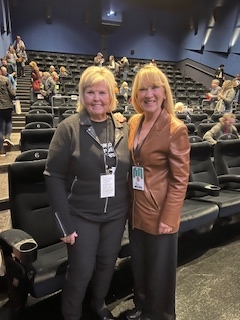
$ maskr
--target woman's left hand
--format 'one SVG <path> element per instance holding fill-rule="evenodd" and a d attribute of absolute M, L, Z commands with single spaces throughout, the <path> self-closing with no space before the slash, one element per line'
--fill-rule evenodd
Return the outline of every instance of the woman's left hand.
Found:
<path fill-rule="evenodd" d="M 127 118 L 126 120 L 126 116 L 125 118 L 120 112 L 116 112 L 115 114 L 114 112 L 114 117 L 116 118 L 118 122 L 122 123 L 126 122 Z"/>
<path fill-rule="evenodd" d="M 172 227 L 162 222 L 160 222 L 159 228 L 158 232 L 159 230 L 159 234 L 168 234 L 172 232 Z"/>

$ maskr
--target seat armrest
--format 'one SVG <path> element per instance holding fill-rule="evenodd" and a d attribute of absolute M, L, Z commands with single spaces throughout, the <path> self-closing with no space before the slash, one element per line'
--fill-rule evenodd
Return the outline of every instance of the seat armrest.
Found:
<path fill-rule="evenodd" d="M 199 191 L 207 193 L 208 195 L 215 196 L 219 196 L 220 188 L 220 187 L 215 185 L 203 182 L 189 182 L 188 185 L 188 191 Z"/>
<path fill-rule="evenodd" d="M 240 175 L 232 174 L 226 174 L 218 176 L 219 183 L 223 183 L 230 182 L 240 183 Z"/>
<path fill-rule="evenodd" d="M 4 253 L 5 249 L 6 250 L 11 252 L 16 258 L 18 260 L 23 264 L 26 265 L 30 264 L 36 260 L 37 258 L 38 245 L 34 239 L 27 233 L 22 230 L 18 229 L 10 229 L 4 231 L 0 233 L 0 245 L 2 248 Z"/>

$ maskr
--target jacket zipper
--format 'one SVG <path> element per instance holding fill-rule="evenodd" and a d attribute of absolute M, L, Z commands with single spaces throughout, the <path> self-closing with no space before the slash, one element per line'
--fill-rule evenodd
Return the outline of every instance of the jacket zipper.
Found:
<path fill-rule="evenodd" d="M 86 131 L 101 147 L 102 148 L 101 144 L 99 142 L 96 138 L 96 136 L 92 133 L 94 132 L 92 127 L 91 127 L 86 130 Z M 117 171 L 118 160 L 118 156 L 116 150 L 116 148 L 119 143 L 122 139 L 123 138 L 123 134 L 121 134 L 121 136 L 117 142 L 115 146 L 114 144 L 114 149 L 116 156 L 116 169 Z M 108 205 L 108 198 L 109 200 L 108 196 L 105 200 L 105 202 L 103 210 L 104 214 L 106 214 Z M 105 167 L 105 172 L 107 175 L 106 165 Z M 116 139 L 116 135 L 115 133 L 115 137 Z"/>
<path fill-rule="evenodd" d="M 64 237 L 68 236 L 67 235 L 67 234 L 63 226 L 63 224 L 62 224 L 60 219 L 58 215 L 58 212 L 55 212 L 54 214 L 57 221 L 61 230 L 62 230 Z"/>
<path fill-rule="evenodd" d="M 75 176 L 73 182 L 72 182 L 70 190 L 71 190 L 71 191 L 68 197 L 68 201 L 70 199 L 72 195 L 72 191 L 75 184 L 77 180 L 77 176 Z"/>

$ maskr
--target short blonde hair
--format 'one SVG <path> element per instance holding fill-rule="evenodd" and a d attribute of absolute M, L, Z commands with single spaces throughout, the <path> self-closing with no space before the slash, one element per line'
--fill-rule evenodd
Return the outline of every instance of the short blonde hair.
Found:
<path fill-rule="evenodd" d="M 227 121 L 227 120 L 233 118 L 231 119 L 236 119 L 236 118 L 235 114 L 231 113 L 224 113 L 222 117 L 220 118 L 219 119 L 220 123 L 223 124 Z"/>
<path fill-rule="evenodd" d="M 153 65 L 148 64 L 144 66 L 138 71 L 138 72 L 135 77 L 132 88 L 132 103 L 134 108 L 138 113 L 142 113 L 144 112 L 141 107 L 139 103 L 138 96 L 139 89 L 142 87 L 146 87 L 155 85 L 156 86 L 163 86 L 165 90 L 166 98 L 163 102 L 162 106 L 169 114 L 174 115 L 175 115 L 174 110 L 174 104 L 171 89 L 168 80 L 166 76 L 158 67 Z"/>
<path fill-rule="evenodd" d="M 86 88 L 91 86 L 95 84 L 103 82 L 106 86 L 109 94 L 110 100 L 109 108 L 108 108 L 107 112 L 112 112 L 116 107 L 115 83 L 115 79 L 113 74 L 108 68 L 104 67 L 94 66 L 89 66 L 82 74 L 79 83 L 79 100 L 78 104 L 77 109 L 78 112 L 84 109 L 85 109 L 84 92 Z"/>
<path fill-rule="evenodd" d="M 33 68 L 34 69 L 38 67 L 36 62 L 35 61 L 31 61 L 29 64 L 29 66 Z"/>

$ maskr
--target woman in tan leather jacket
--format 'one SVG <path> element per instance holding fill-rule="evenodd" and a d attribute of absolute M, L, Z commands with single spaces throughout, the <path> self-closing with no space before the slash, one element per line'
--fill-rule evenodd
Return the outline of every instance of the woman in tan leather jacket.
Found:
<path fill-rule="evenodd" d="M 137 73 L 132 90 L 132 103 L 138 114 L 131 118 L 129 124 L 130 131 L 129 138 L 129 146 L 132 158 L 132 190 L 133 202 L 130 219 L 130 237 L 132 252 L 132 262 L 135 284 L 135 294 L 134 298 L 135 308 L 127 313 L 127 319 L 149 320 L 171 320 L 176 319 L 175 312 L 175 296 L 178 234 L 181 210 L 187 187 L 189 172 L 189 141 L 186 126 L 174 116 L 174 107 L 171 90 L 166 76 L 155 66 L 146 65 Z"/>

